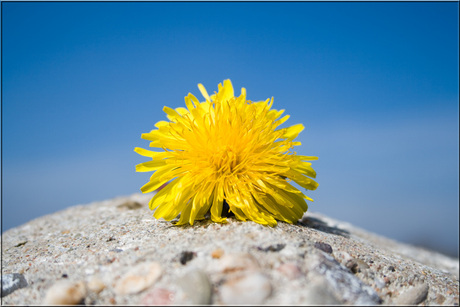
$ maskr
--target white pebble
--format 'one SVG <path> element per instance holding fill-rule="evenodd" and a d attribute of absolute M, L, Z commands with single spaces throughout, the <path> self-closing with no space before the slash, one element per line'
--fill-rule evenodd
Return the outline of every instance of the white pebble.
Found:
<path fill-rule="evenodd" d="M 80 281 L 81 282 L 60 281 L 52 286 L 47 293 L 44 301 L 44 305 L 75 305 L 80 303 L 86 296 L 86 289 L 84 283 Z"/>
<path fill-rule="evenodd" d="M 231 279 L 222 285 L 220 289 L 220 296 L 222 303 L 229 305 L 243 304 L 248 305 L 261 305 L 270 294 L 272 289 L 271 285 L 267 277 L 260 273 L 252 273 L 243 276 Z"/>
<path fill-rule="evenodd" d="M 149 263 L 143 263 L 136 266 L 123 276 L 118 282 L 116 286 L 117 292 L 121 294 L 131 294 L 140 292 L 146 289 L 152 285 L 158 280 L 162 273 L 162 269 L 159 263 L 155 262 Z"/>
<path fill-rule="evenodd" d="M 106 288 L 106 286 L 103 281 L 96 277 L 93 277 L 88 283 L 87 285 L 89 290 L 96 293 L 100 293 L 102 290 Z"/>
<path fill-rule="evenodd" d="M 207 305 L 211 304 L 212 286 L 210 281 L 207 275 L 204 271 L 197 269 L 193 269 L 188 272 L 178 280 L 178 284 L 184 293 L 184 303 L 188 304 L 197 305 Z"/>
<path fill-rule="evenodd" d="M 236 254 L 231 254 L 225 255 L 219 259 L 219 264 L 220 268 L 219 268 L 222 272 L 227 273 L 239 271 L 249 271 L 258 270 L 260 266 L 257 261 L 252 255 L 245 253 L 240 253 Z"/>

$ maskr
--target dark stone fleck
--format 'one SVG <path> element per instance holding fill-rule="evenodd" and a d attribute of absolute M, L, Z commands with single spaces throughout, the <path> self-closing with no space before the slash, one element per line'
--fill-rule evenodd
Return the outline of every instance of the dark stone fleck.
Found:
<path fill-rule="evenodd" d="M 394 266 L 389 266 L 388 268 L 391 272 L 395 272 L 395 270 Z"/>
<path fill-rule="evenodd" d="M 13 247 L 19 247 L 24 245 L 29 241 L 23 241 L 21 242 L 20 242 Z"/>
<path fill-rule="evenodd" d="M 106 242 L 114 241 L 116 239 L 113 237 L 111 237 L 107 239 Z"/>
<path fill-rule="evenodd" d="M 179 260 L 182 265 L 184 265 L 191 260 L 196 256 L 196 254 L 195 252 L 187 251 L 183 251 L 179 256 Z"/>
<path fill-rule="evenodd" d="M 68 275 L 66 274 L 62 274 L 62 278 L 68 278 Z"/>
<path fill-rule="evenodd" d="M 1 297 L 7 296 L 8 295 L 15 291 L 15 290 L 23 288 L 28 286 L 28 284 L 25 278 L 22 274 L 16 273 L 12 273 L 14 274 L 8 274 L 2 275 L 1 280 L 2 280 Z"/>
<path fill-rule="evenodd" d="M 263 248 L 261 247 L 257 247 L 258 250 L 266 252 L 276 252 L 281 250 L 287 245 L 285 244 L 274 244 L 276 245 L 271 245 L 267 247 Z"/>
<path fill-rule="evenodd" d="M 348 261 L 346 265 L 347 268 L 350 269 L 351 272 L 355 274 L 359 272 L 360 271 L 358 265 L 355 261 Z"/>
<path fill-rule="evenodd" d="M 332 247 L 328 244 L 323 242 L 315 242 L 314 247 L 323 251 L 327 253 L 331 254 L 333 251 Z"/>

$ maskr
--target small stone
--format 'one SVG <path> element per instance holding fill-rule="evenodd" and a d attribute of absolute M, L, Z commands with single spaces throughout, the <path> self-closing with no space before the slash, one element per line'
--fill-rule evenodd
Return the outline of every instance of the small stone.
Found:
<path fill-rule="evenodd" d="M 3 297 L 15 291 L 15 290 L 23 288 L 28 286 L 28 284 L 25 278 L 22 274 L 14 273 L 10 274 L 8 274 L 2 275 L 1 280 L 2 278 L 2 288 L 1 297 Z"/>
<path fill-rule="evenodd" d="M 179 260 L 182 265 L 184 265 L 191 260 L 196 256 L 196 254 L 195 252 L 187 251 L 183 251 L 179 256 Z"/>
<path fill-rule="evenodd" d="M 332 305 L 332 306 L 336 305 L 340 305 L 342 304 L 335 296 L 324 280 L 321 280 L 314 282 L 308 287 L 304 293 L 305 298 L 302 302 L 302 305 Z"/>
<path fill-rule="evenodd" d="M 394 266 L 389 266 L 388 269 L 389 271 L 394 272 L 395 272 L 395 270 Z"/>
<path fill-rule="evenodd" d="M 248 305 L 258 305 L 263 303 L 270 294 L 272 290 L 271 284 L 266 276 L 260 273 L 252 273 L 229 280 L 220 287 L 220 296 L 222 303 L 229 305 L 243 304 Z"/>
<path fill-rule="evenodd" d="M 179 285 L 183 291 L 184 295 L 184 300 L 186 304 L 201 305 L 206 305 L 211 304 L 212 285 L 206 273 L 201 270 L 197 269 L 193 269 L 187 273 L 181 278 L 177 281 Z"/>
<path fill-rule="evenodd" d="M 280 265 L 277 269 L 277 270 L 289 279 L 293 280 L 302 276 L 302 273 L 300 269 L 296 264 L 292 263 L 287 263 Z"/>
<path fill-rule="evenodd" d="M 438 294 L 436 298 L 436 303 L 440 305 L 443 304 L 446 298 L 442 295 L 440 294 Z"/>
<path fill-rule="evenodd" d="M 74 305 L 82 303 L 82 302 L 86 296 L 86 290 L 85 286 L 83 282 L 72 282 L 65 280 L 58 282 L 51 287 L 47 292 L 44 302 L 45 305 Z"/>
<path fill-rule="evenodd" d="M 267 247 L 263 248 L 259 247 L 257 247 L 257 249 L 265 252 L 276 252 L 281 250 L 287 245 L 285 244 L 274 244 L 276 245 L 271 245 Z"/>
<path fill-rule="evenodd" d="M 87 285 L 89 290 L 98 294 L 99 293 L 104 289 L 106 288 L 106 286 L 104 282 L 98 278 L 97 277 L 93 277 L 88 283 Z"/>
<path fill-rule="evenodd" d="M 125 202 L 124 202 L 116 207 L 119 209 L 132 210 L 139 209 L 143 207 L 142 204 L 139 203 L 135 201 L 129 200 Z"/>
<path fill-rule="evenodd" d="M 20 242 L 13 246 L 15 247 L 19 247 L 24 245 L 29 241 L 22 241 Z"/>
<path fill-rule="evenodd" d="M 379 278 L 376 278 L 375 280 L 375 284 L 377 288 L 381 290 L 382 289 L 386 286 L 386 285 L 385 281 Z"/>
<path fill-rule="evenodd" d="M 369 265 L 360 259 L 351 258 L 346 262 L 345 266 L 349 269 L 355 274 L 359 272 L 362 272 L 368 269 L 369 269 Z"/>
<path fill-rule="evenodd" d="M 149 292 L 143 297 L 141 301 L 141 305 L 148 306 L 154 306 L 158 305 L 162 306 L 167 305 L 171 305 L 174 300 L 174 293 L 171 291 L 167 289 L 163 288 L 154 288 L 153 290 Z"/>
<path fill-rule="evenodd" d="M 323 251 L 330 254 L 333 252 L 332 246 L 328 244 L 323 242 L 315 242 L 314 247 Z"/>
<path fill-rule="evenodd" d="M 323 277 L 334 294 L 346 303 L 352 303 L 358 305 L 370 305 L 379 304 L 383 301 L 378 295 L 373 288 L 365 284 L 358 278 L 351 273 L 346 267 L 339 263 L 337 261 L 333 256 L 325 253 L 316 254 L 317 261 L 311 261 L 311 270 Z"/>
<path fill-rule="evenodd" d="M 233 254 L 225 255 L 221 258 L 219 263 L 222 272 L 227 273 L 238 271 L 247 271 L 258 270 L 260 266 L 255 258 L 250 254 L 242 253 Z"/>
<path fill-rule="evenodd" d="M 222 257 L 224 253 L 224 250 L 220 248 L 217 249 L 213 251 L 212 250 L 211 257 L 217 259 L 218 259 Z"/>
<path fill-rule="evenodd" d="M 395 304 L 400 305 L 415 305 L 419 304 L 425 300 L 426 299 L 428 294 L 429 288 L 427 284 L 422 284 L 415 286 L 404 292 L 398 297 L 395 300 Z"/>
<path fill-rule="evenodd" d="M 117 282 L 116 289 L 120 294 L 129 294 L 138 293 L 144 290 L 154 284 L 158 280 L 162 273 L 162 269 L 159 263 L 155 262 L 149 263 L 143 263 L 139 264 L 132 269 L 127 273 Z"/>

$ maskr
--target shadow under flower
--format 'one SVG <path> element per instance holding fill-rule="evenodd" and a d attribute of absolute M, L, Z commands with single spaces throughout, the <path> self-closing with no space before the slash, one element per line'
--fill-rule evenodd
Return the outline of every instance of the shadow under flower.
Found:
<path fill-rule="evenodd" d="M 315 229 L 324 232 L 336 235 L 339 235 L 348 238 L 350 233 L 349 231 L 335 227 L 330 226 L 325 222 L 319 218 L 315 217 L 308 216 L 304 216 L 297 224 L 299 226 L 307 227 Z"/>

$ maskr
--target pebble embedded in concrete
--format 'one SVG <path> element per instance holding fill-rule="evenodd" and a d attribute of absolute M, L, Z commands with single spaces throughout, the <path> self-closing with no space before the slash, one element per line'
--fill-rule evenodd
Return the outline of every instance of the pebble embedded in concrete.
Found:
<path fill-rule="evenodd" d="M 424 284 L 417 285 L 400 294 L 399 297 L 396 298 L 395 302 L 396 304 L 405 305 L 415 305 L 419 304 L 424 301 L 427 297 L 429 289 L 429 287 L 427 284 L 423 283 Z"/>
<path fill-rule="evenodd" d="M 104 282 L 99 278 L 97 277 L 92 277 L 87 284 L 88 290 L 89 290 L 98 294 L 103 290 L 107 287 L 106 286 Z"/>
<path fill-rule="evenodd" d="M 87 293 L 85 285 L 82 281 L 77 282 L 73 282 L 65 280 L 61 280 L 54 284 L 47 292 L 46 296 L 44 300 L 44 305 L 74 305 L 81 304 Z"/>
<path fill-rule="evenodd" d="M 312 270 L 324 277 L 331 289 L 338 294 L 338 296 L 342 297 L 345 302 L 353 302 L 357 304 L 369 305 L 380 304 L 382 301 L 374 289 L 364 283 L 354 275 L 344 266 L 329 254 L 323 252 L 315 256 L 316 260 L 312 264 Z"/>
<path fill-rule="evenodd" d="M 206 273 L 199 269 L 192 269 L 183 276 L 178 280 L 178 284 L 182 290 L 184 295 L 183 299 L 185 304 L 202 305 L 206 305 L 211 304 L 212 286 L 210 281 Z"/>
<path fill-rule="evenodd" d="M 213 250 L 211 254 L 211 257 L 214 258 L 218 259 L 222 257 L 224 254 L 225 253 L 223 249 L 219 248 L 214 250 Z"/>
<path fill-rule="evenodd" d="M 272 287 L 268 278 L 261 273 L 255 272 L 249 273 L 242 276 L 231 278 L 222 285 L 219 290 L 222 303 L 229 305 L 243 304 L 248 305 L 258 305 L 264 303 L 272 291 Z"/>
<path fill-rule="evenodd" d="M 168 289 L 164 288 L 159 288 L 155 287 L 149 292 L 141 299 L 141 305 L 148 306 L 160 306 L 171 305 L 174 301 L 174 292 Z"/>
<path fill-rule="evenodd" d="M 132 294 L 140 292 L 146 289 L 155 283 L 160 277 L 162 273 L 161 265 L 157 262 L 152 262 L 148 263 L 141 263 L 133 268 L 128 272 L 117 282 L 116 287 L 116 291 L 121 294 Z"/>
<path fill-rule="evenodd" d="M 315 242 L 314 247 L 323 251 L 327 253 L 332 254 L 333 250 L 331 246 L 331 245 L 328 244 L 323 242 Z"/>
<path fill-rule="evenodd" d="M 304 299 L 302 303 L 306 305 L 341 305 L 341 303 L 335 296 L 332 290 L 328 286 L 326 281 L 320 278 L 319 277 L 316 281 L 309 285 L 305 292 L 303 293 Z"/>
<path fill-rule="evenodd" d="M 219 259 L 220 270 L 225 273 L 233 272 L 238 271 L 246 271 L 259 270 L 260 266 L 256 259 L 251 254 L 245 253 L 236 253 L 234 254 L 228 254 Z"/>
<path fill-rule="evenodd" d="M 1 280 L 2 278 L 2 283 L 1 296 L 3 297 L 17 290 L 28 286 L 28 284 L 25 278 L 22 274 L 16 273 L 11 273 L 13 274 L 8 274 L 2 275 Z"/>

